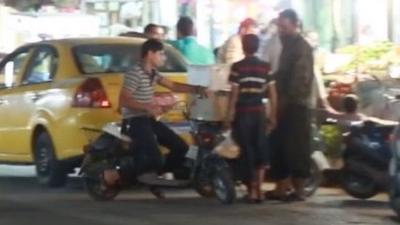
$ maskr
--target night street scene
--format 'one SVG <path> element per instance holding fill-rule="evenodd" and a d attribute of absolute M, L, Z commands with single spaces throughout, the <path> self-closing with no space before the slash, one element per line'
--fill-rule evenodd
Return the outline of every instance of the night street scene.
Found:
<path fill-rule="evenodd" d="M 75 225 L 181 225 L 222 225 L 293 225 L 298 224 L 321 225 L 393 225 L 400 222 L 400 0 L 0 0 L 0 225 Z"/>

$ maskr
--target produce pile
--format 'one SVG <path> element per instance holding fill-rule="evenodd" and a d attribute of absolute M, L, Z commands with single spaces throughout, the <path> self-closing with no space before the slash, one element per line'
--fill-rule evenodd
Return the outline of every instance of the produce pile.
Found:
<path fill-rule="evenodd" d="M 337 53 L 344 54 L 348 54 L 352 56 L 351 61 L 347 64 L 340 68 L 338 72 L 343 73 L 372 74 L 379 77 L 383 77 L 387 75 L 387 72 L 390 65 L 400 65 L 400 48 L 393 43 L 389 42 L 379 42 L 366 45 L 353 45 L 347 46 L 337 50 Z"/>

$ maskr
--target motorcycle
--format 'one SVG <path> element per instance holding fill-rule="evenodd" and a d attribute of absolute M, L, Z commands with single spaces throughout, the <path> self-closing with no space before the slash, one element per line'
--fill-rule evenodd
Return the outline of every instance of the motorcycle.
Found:
<path fill-rule="evenodd" d="M 388 172 L 389 168 L 389 163 L 392 155 L 390 147 L 390 137 L 396 125 L 395 123 L 388 123 L 384 124 L 373 121 L 361 121 L 359 122 L 352 122 L 348 133 L 344 134 L 345 147 L 343 153 L 343 157 L 344 165 L 342 169 L 342 187 L 348 194 L 356 198 L 363 199 L 368 199 L 378 194 L 379 192 L 388 190 L 390 185 Z"/>
<path fill-rule="evenodd" d="M 111 123 L 106 125 L 100 130 L 89 128 L 82 128 L 87 131 L 100 133 L 100 135 L 84 148 L 84 159 L 80 170 L 87 192 L 94 200 L 107 201 L 112 200 L 118 195 L 120 191 L 138 184 L 156 186 L 162 188 L 192 188 L 198 192 L 201 196 L 208 197 L 216 196 L 219 201 L 224 204 L 232 204 L 236 197 L 235 186 L 230 174 L 229 167 L 225 160 L 212 150 L 216 142 L 220 140 L 218 135 L 210 135 L 210 132 L 218 132 L 215 128 L 221 126 L 217 122 L 213 122 L 188 118 L 191 129 L 191 135 L 194 142 L 186 155 L 185 165 L 191 173 L 187 180 L 168 180 L 164 179 L 160 182 L 156 184 L 148 184 L 138 181 L 137 176 L 134 170 L 134 156 L 129 148 L 130 144 L 135 141 L 121 133 L 121 125 L 116 123 Z M 114 169 L 118 171 L 120 179 L 116 185 L 111 186 L 107 185 L 102 175 L 106 169 Z"/>

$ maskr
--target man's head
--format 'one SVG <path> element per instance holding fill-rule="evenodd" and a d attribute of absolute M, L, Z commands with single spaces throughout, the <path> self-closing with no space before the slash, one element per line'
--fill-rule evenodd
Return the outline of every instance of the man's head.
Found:
<path fill-rule="evenodd" d="M 141 48 L 141 54 L 142 58 L 145 62 L 150 64 L 151 66 L 155 68 L 163 66 L 165 62 L 165 56 L 164 47 L 162 43 L 159 40 L 155 39 L 150 39 L 143 43 L 143 44 Z"/>
<path fill-rule="evenodd" d="M 149 38 L 157 39 L 162 40 L 164 39 L 165 35 L 164 29 L 161 26 L 151 23 L 147 25 L 144 30 L 144 34 Z"/>
<path fill-rule="evenodd" d="M 256 21 L 255 20 L 251 18 L 248 18 L 244 20 L 240 23 L 239 30 L 239 35 L 244 36 L 242 35 L 251 34 L 256 34 L 258 26 Z"/>
<path fill-rule="evenodd" d="M 289 36 L 298 33 L 299 20 L 298 17 L 297 13 L 293 10 L 292 9 L 288 9 L 283 11 L 279 14 L 278 23 L 278 25 L 279 31 L 282 36 Z"/>
<path fill-rule="evenodd" d="M 242 37 L 242 44 L 243 52 L 244 52 L 246 56 L 253 55 L 256 53 L 259 47 L 259 38 L 254 34 L 247 34 Z"/>
<path fill-rule="evenodd" d="M 180 17 L 180 19 L 178 21 L 177 26 L 178 38 L 190 36 L 193 36 L 195 33 L 194 27 L 194 23 L 192 19 L 190 17 L 184 16 L 185 17 Z"/>
<path fill-rule="evenodd" d="M 359 100 L 357 96 L 353 94 L 349 94 L 345 96 L 343 100 L 343 108 L 346 113 L 355 113 L 359 110 L 358 109 Z"/>

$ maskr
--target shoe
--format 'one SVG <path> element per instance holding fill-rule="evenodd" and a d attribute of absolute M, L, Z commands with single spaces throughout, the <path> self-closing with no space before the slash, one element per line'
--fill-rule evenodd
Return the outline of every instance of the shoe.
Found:
<path fill-rule="evenodd" d="M 267 200 L 278 201 L 282 201 L 287 198 L 288 195 L 286 193 L 285 195 L 277 194 L 277 192 L 275 191 L 266 191 L 264 194 L 265 199 Z"/>
<path fill-rule="evenodd" d="M 291 193 L 284 198 L 283 201 L 286 202 L 290 203 L 291 202 L 304 202 L 306 200 L 305 197 L 301 196 L 294 192 Z"/>
<path fill-rule="evenodd" d="M 150 173 L 145 173 L 141 175 L 138 176 L 137 179 L 140 182 L 147 185 L 154 186 L 174 187 L 183 187 L 188 186 L 192 183 L 188 180 L 168 180 L 160 178 L 155 172 L 148 172 Z"/>
<path fill-rule="evenodd" d="M 259 200 L 257 199 L 250 198 L 248 194 L 247 194 L 245 195 L 244 195 L 242 199 L 244 203 L 253 204 L 259 203 L 257 201 Z"/>

